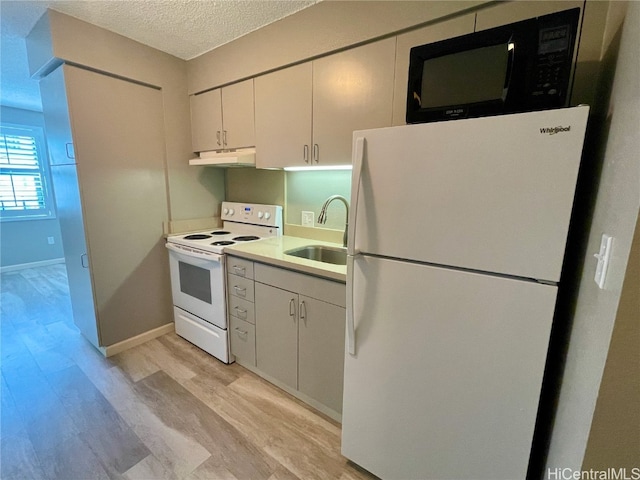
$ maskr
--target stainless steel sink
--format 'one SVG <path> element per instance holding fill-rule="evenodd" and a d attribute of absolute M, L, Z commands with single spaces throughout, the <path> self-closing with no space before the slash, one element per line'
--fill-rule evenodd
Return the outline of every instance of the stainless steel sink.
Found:
<path fill-rule="evenodd" d="M 286 251 L 283 253 L 293 256 L 321 262 L 339 265 L 346 265 L 346 249 L 344 248 L 319 245 L 312 245 Z"/>

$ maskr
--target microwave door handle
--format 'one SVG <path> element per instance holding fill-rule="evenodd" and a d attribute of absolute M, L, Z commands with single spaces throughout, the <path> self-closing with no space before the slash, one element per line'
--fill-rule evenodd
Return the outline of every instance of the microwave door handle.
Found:
<path fill-rule="evenodd" d="M 502 99 L 503 103 L 506 99 L 510 85 L 513 69 L 516 44 L 512 39 L 509 39 L 507 46 L 507 66 L 505 78 L 503 88 Z"/>

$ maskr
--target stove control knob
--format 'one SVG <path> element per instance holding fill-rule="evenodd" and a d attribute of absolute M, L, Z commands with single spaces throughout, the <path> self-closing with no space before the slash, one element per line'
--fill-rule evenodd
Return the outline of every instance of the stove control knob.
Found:
<path fill-rule="evenodd" d="M 229 209 L 228 208 L 224 208 L 223 211 L 223 212 L 226 216 L 229 212 Z"/>
<path fill-rule="evenodd" d="M 261 211 L 258 211 L 258 218 L 261 219 L 262 219 L 265 214 Z"/>
<path fill-rule="evenodd" d="M 265 212 L 264 215 L 265 220 L 267 220 L 271 217 L 271 213 L 267 212 Z"/>
<path fill-rule="evenodd" d="M 232 208 L 230 209 L 229 210 L 229 215 L 232 216 L 233 216 L 235 212 L 233 208 Z"/>

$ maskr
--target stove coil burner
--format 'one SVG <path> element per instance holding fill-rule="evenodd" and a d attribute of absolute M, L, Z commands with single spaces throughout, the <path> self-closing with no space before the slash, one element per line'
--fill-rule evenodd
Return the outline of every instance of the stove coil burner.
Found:
<path fill-rule="evenodd" d="M 206 239 L 211 238 L 211 235 L 203 234 L 191 234 L 193 235 L 188 235 L 183 238 L 186 240 L 202 240 Z"/>
<path fill-rule="evenodd" d="M 235 242 L 226 240 L 227 241 L 222 240 L 224 241 L 216 241 L 211 243 L 211 245 L 216 246 L 226 246 L 235 244 Z"/>
<path fill-rule="evenodd" d="M 243 242 L 244 241 L 249 241 L 258 240 L 261 238 L 257 236 L 253 236 L 249 235 L 250 236 L 242 236 L 234 237 L 232 240 Z"/>
<path fill-rule="evenodd" d="M 211 232 L 211 235 L 228 235 L 232 232 L 221 230 L 217 231 L 215 231 Z"/>

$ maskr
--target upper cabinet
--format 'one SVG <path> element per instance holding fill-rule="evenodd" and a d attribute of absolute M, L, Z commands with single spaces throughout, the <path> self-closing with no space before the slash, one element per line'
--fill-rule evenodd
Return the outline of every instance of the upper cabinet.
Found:
<path fill-rule="evenodd" d="M 410 51 L 412 47 L 439 41 L 471 33 L 474 31 L 475 14 L 470 14 L 438 23 L 402 34 L 397 37 L 395 71 L 393 114 L 392 125 L 397 126 L 406 124 L 406 104 Z"/>
<path fill-rule="evenodd" d="M 254 104 L 254 97 L 253 78 L 245 81 L 199 94 L 190 96 L 191 110 L 192 136 L 192 151 L 197 152 L 250 147 L 255 145 Z"/>
<path fill-rule="evenodd" d="M 256 131 L 256 167 L 271 168 L 298 165 L 310 165 L 311 157 L 312 117 L 312 63 L 308 62 L 255 78 L 255 91 L 256 109 L 255 113 Z"/>
<path fill-rule="evenodd" d="M 263 168 L 295 166 L 316 166 L 347 165 L 351 163 L 352 134 L 355 130 L 391 126 L 395 49 L 395 38 L 390 38 L 255 78 L 256 116 L 256 166 Z"/>
<path fill-rule="evenodd" d="M 314 151 L 312 156 L 314 163 L 320 165 L 351 164 L 352 140 L 353 131 L 358 130 L 390 126 L 393 97 L 393 84 L 396 38 L 388 39 L 345 51 L 338 54 L 325 57 L 313 62 L 313 139 Z"/>

